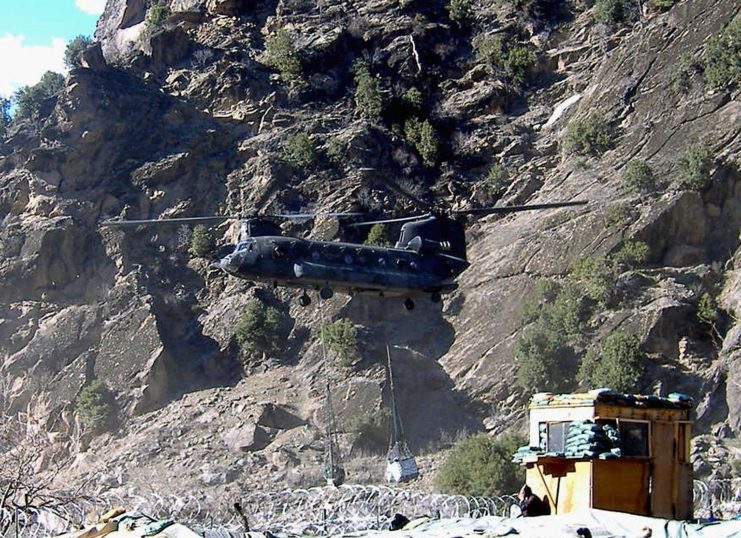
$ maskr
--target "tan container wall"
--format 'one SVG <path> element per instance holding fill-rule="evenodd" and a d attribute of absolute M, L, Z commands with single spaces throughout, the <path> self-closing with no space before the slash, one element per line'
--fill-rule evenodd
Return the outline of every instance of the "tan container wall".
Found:
<path fill-rule="evenodd" d="M 590 495 L 591 463 L 587 461 L 564 460 L 561 461 L 534 465 L 528 468 L 526 474 L 527 483 L 536 495 L 542 498 L 548 498 L 551 505 L 551 511 L 552 515 L 565 513 L 590 507 Z"/>

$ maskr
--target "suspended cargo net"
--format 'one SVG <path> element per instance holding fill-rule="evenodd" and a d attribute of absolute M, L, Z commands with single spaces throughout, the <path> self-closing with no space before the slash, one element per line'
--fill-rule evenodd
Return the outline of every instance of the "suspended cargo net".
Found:
<path fill-rule="evenodd" d="M 387 463 L 385 474 L 386 481 L 392 483 L 399 483 L 419 477 L 419 471 L 413 454 L 409 448 L 404 432 L 400 414 L 397 407 L 390 348 L 387 344 L 386 348 L 387 358 L 387 372 L 389 392 L 390 421 L 389 426 L 389 449 L 387 453 Z"/>

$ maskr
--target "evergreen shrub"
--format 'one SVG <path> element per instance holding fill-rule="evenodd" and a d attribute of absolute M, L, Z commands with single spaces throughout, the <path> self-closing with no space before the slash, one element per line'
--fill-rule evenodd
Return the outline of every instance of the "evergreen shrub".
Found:
<path fill-rule="evenodd" d="M 596 112 L 592 112 L 588 117 L 582 120 L 574 120 L 568 124 L 564 138 L 564 146 L 567 153 L 585 156 L 599 157 L 613 146 L 613 132 L 602 115 Z"/>
<path fill-rule="evenodd" d="M 265 49 L 261 60 L 267 65 L 278 71 L 280 77 L 283 82 L 292 85 L 298 85 L 304 83 L 303 70 L 301 61 L 293 40 L 291 36 L 287 31 L 281 29 L 266 38 L 265 43 Z"/>
<path fill-rule="evenodd" d="M 251 298 L 248 303 L 236 326 L 235 337 L 241 349 L 246 352 L 254 351 L 264 353 L 274 353 L 280 350 L 282 343 L 283 329 L 282 316 L 277 309 L 266 304 L 257 298 Z"/>
<path fill-rule="evenodd" d="M 630 192 L 639 193 L 649 193 L 655 191 L 655 181 L 652 169 L 645 160 L 634 158 L 628 162 L 622 176 L 623 187 Z"/>
<path fill-rule="evenodd" d="M 98 379 L 95 379 L 83 387 L 73 401 L 74 408 L 84 432 L 89 432 L 93 434 L 98 434 L 103 432 L 110 428 L 115 414 L 115 408 L 113 395 L 111 393 L 102 381 Z"/>
<path fill-rule="evenodd" d="M 522 467 L 512 462 L 513 456 L 519 447 L 527 441 L 523 436 L 512 434 L 504 434 L 494 438 L 485 433 L 477 433 L 457 443 L 450 451 L 434 478 L 435 485 L 442 493 L 470 496 L 501 496 L 516 493 L 524 481 L 525 473 Z"/>
<path fill-rule="evenodd" d="M 349 319 L 343 318 L 331 323 L 322 324 L 321 331 L 321 338 L 331 354 L 334 355 L 339 365 L 343 367 L 350 367 L 357 359 L 357 331 L 352 323 Z"/>
<path fill-rule="evenodd" d="M 610 334 L 605 340 L 601 348 L 601 352 L 592 349 L 585 355 L 580 366 L 578 375 L 580 383 L 586 388 L 600 388 L 604 387 L 623 392 L 633 392 L 637 390 L 642 370 L 641 363 L 645 356 L 640 349 L 640 343 L 636 337 L 628 334 L 624 331 L 618 330 Z"/>
<path fill-rule="evenodd" d="M 714 156 L 711 150 L 708 146 L 701 144 L 695 144 L 687 147 L 681 156 L 678 161 L 679 171 L 679 184 L 682 188 L 690 190 L 701 191 L 707 186 L 711 179 L 711 173 L 714 160 Z"/>
<path fill-rule="evenodd" d="M 80 67 L 81 54 L 89 47 L 92 45 L 93 41 L 89 36 L 82 35 L 78 35 L 66 44 L 64 55 L 64 63 L 67 68 L 72 69 Z"/>
<path fill-rule="evenodd" d="M 738 86 L 741 81 L 741 15 L 732 20 L 721 32 L 710 39 L 706 47 L 704 57 L 704 73 L 705 81 L 711 89 L 730 89 Z"/>
<path fill-rule="evenodd" d="M 16 118 L 29 118 L 39 113 L 42 105 L 46 100 L 58 94 L 64 87 L 65 80 L 63 75 L 50 71 L 46 71 L 42 76 L 39 82 L 32 86 L 24 86 L 16 91 L 13 98 L 17 106 L 16 114 Z"/>
<path fill-rule="evenodd" d="M 318 152 L 314 142 L 306 133 L 298 133 L 287 141 L 284 146 L 284 160 L 291 165 L 301 168 L 310 168 L 317 162 L 318 156 Z"/>
<path fill-rule="evenodd" d="M 195 257 L 206 257 L 211 253 L 214 247 L 213 240 L 209 231 L 204 225 L 198 225 L 194 227 L 190 242 L 189 253 Z"/>

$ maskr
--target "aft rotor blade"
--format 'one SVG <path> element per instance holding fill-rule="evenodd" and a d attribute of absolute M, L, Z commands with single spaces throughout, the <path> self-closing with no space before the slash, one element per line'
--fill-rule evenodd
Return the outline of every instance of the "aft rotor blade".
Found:
<path fill-rule="evenodd" d="M 541 204 L 519 205 L 482 208 L 475 208 L 462 210 L 458 210 L 451 212 L 457 215 L 475 215 L 502 214 L 525 211 L 537 210 L 584 205 L 588 203 L 587 201 L 571 201 L 569 202 L 560 202 Z"/>
<path fill-rule="evenodd" d="M 362 216 L 365 214 L 361 212 L 318 212 L 316 213 L 296 213 L 282 214 L 266 215 L 264 216 L 288 219 L 309 219 L 322 216 L 333 217 L 347 217 Z"/>
<path fill-rule="evenodd" d="M 190 224 L 202 222 L 217 221 L 221 221 L 231 219 L 237 219 L 241 217 L 233 215 L 227 215 L 225 216 L 186 217 L 167 218 L 159 219 L 116 220 L 110 219 L 100 223 L 100 227 L 113 226 L 133 226 L 159 224 Z"/>
<path fill-rule="evenodd" d="M 425 215 L 420 215 L 390 219 L 386 219 L 373 221 L 368 221 L 350 224 L 349 226 L 367 226 L 371 225 L 380 224 L 411 221 L 420 219 L 430 216 L 427 214 L 423 214 Z"/>

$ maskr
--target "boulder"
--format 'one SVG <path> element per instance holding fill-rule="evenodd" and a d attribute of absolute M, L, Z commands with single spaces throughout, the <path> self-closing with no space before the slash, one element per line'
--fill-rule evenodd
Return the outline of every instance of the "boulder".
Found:
<path fill-rule="evenodd" d="M 664 266 L 675 267 L 684 267 L 696 265 L 703 263 L 706 257 L 706 253 L 705 248 L 687 245 L 677 245 L 671 247 L 665 254 L 662 261 Z"/>
<path fill-rule="evenodd" d="M 108 62 L 118 64 L 135 54 L 141 50 L 141 37 L 146 28 L 145 22 L 148 2 L 144 0 L 109 0 L 106 4 L 104 12 L 98 20 L 94 36 L 96 41 L 100 42 L 103 54 Z"/>
<path fill-rule="evenodd" d="M 724 359 L 727 371 L 726 390 L 725 399 L 727 404 L 728 412 L 727 423 L 737 437 L 741 436 L 741 349 L 737 349 Z"/>
<path fill-rule="evenodd" d="M 305 424 L 305 421 L 291 412 L 283 406 L 276 404 L 267 402 L 259 404 L 260 408 L 257 415 L 257 424 L 269 428 L 281 430 L 287 430 L 295 428 Z"/>
<path fill-rule="evenodd" d="M 179 27 L 176 27 L 158 32 L 153 35 L 150 41 L 151 51 L 151 69 L 156 72 L 164 72 L 176 66 L 190 55 L 192 51 L 193 45 L 186 31 Z"/>
<path fill-rule="evenodd" d="M 442 114 L 448 117 L 461 119 L 473 115 L 500 113 L 507 103 L 507 91 L 503 84 L 499 81 L 483 80 L 485 81 L 474 82 L 470 88 L 461 90 L 457 89 L 448 93 L 440 108 Z"/>
<path fill-rule="evenodd" d="M 221 438 L 224 444 L 231 450 L 237 452 L 248 452 L 260 450 L 269 444 L 270 438 L 267 432 L 262 428 L 255 424 L 245 424 L 229 430 L 222 434 Z"/>
<path fill-rule="evenodd" d="M 219 15 L 236 16 L 242 14 L 249 9 L 255 6 L 257 0 L 206 0 L 206 7 L 209 12 Z"/>
<path fill-rule="evenodd" d="M 643 349 L 649 353 L 659 354 L 666 358 L 673 359 L 679 358 L 680 346 L 680 340 L 693 330 L 693 319 L 694 308 L 689 304 L 663 297 L 652 303 L 644 309 L 643 326 L 648 326 L 643 341 Z"/>
<path fill-rule="evenodd" d="M 299 460 L 293 452 L 285 448 L 279 448 L 269 453 L 268 459 L 275 467 L 279 471 L 283 471 L 291 467 L 295 467 L 299 462 Z"/>
<path fill-rule="evenodd" d="M 96 71 L 102 72 L 109 68 L 102 52 L 102 47 L 100 43 L 96 43 L 82 51 L 81 57 L 81 66 Z"/>
<path fill-rule="evenodd" d="M 226 468 L 222 465 L 207 463 L 201 466 L 201 470 L 200 479 L 203 484 L 207 486 L 213 486 L 226 484 L 232 482 L 239 474 L 238 470 L 234 468 Z"/>

